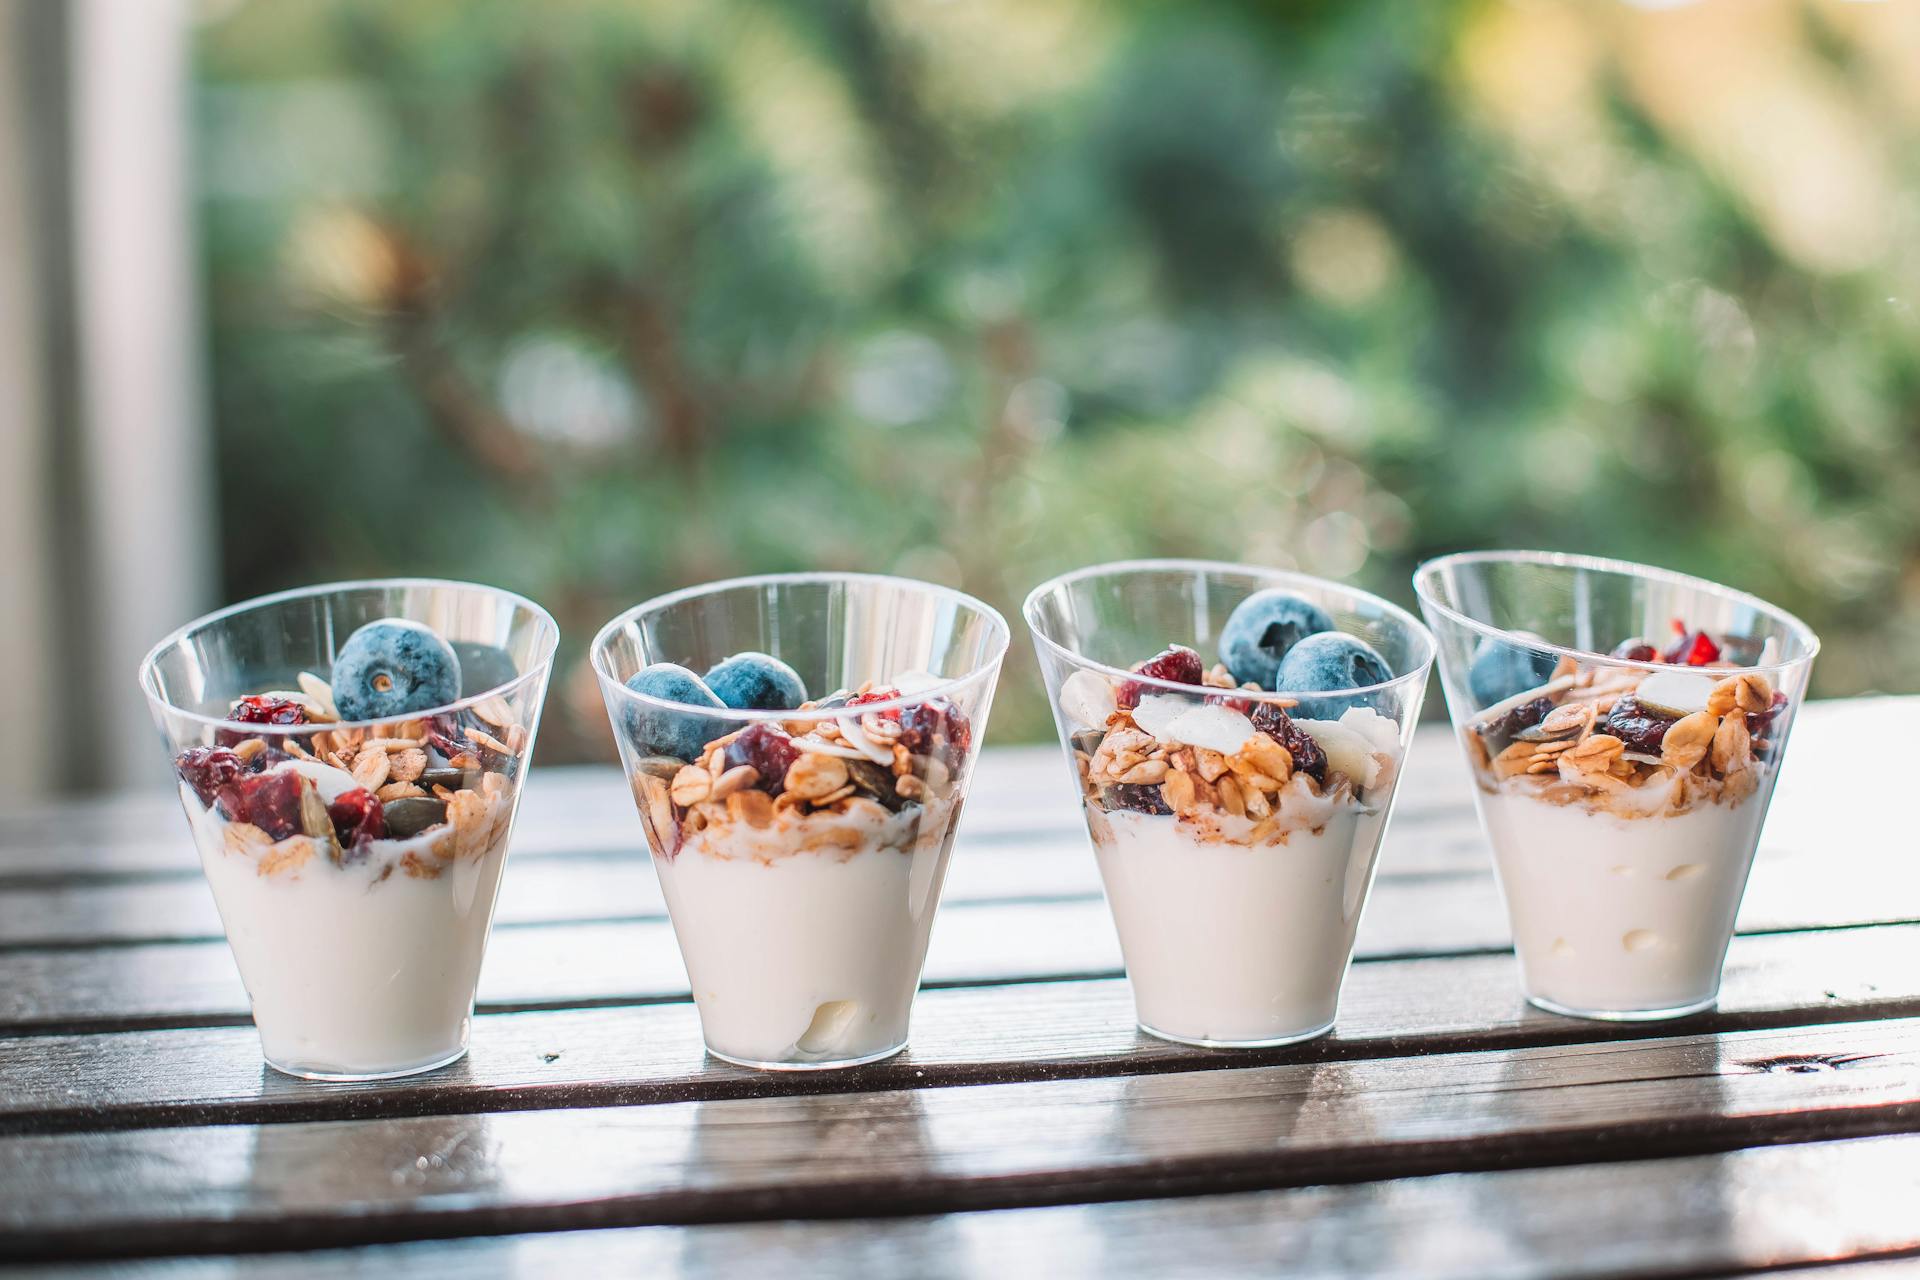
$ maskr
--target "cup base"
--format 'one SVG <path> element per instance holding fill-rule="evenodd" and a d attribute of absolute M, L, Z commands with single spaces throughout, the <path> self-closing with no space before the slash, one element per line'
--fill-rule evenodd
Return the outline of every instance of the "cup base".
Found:
<path fill-rule="evenodd" d="M 1157 1028 L 1143 1021 L 1137 1024 L 1141 1031 L 1158 1039 L 1188 1046 L 1211 1049 L 1263 1049 L 1281 1047 L 1305 1042 L 1325 1036 L 1334 1029 L 1335 1022 L 1330 1020 L 1324 1024 L 1308 1031 L 1278 1037 L 1247 1040 L 1229 1040 L 1189 1037 L 1176 1034 Z"/>
<path fill-rule="evenodd" d="M 813 1061 L 763 1061 L 728 1054 L 707 1045 L 706 1052 L 713 1057 L 730 1064 L 754 1070 L 774 1072 L 799 1072 L 837 1070 L 867 1065 L 893 1057 L 907 1048 L 907 1041 L 903 1040 L 897 1044 L 871 1054 L 850 1058 Z"/>
<path fill-rule="evenodd" d="M 1557 1015 L 1587 1020 L 1611 1022 L 1646 1022 L 1679 1018 L 1713 1009 L 1717 1003 L 1718 992 L 1702 1000 L 1666 1008 L 1618 1010 L 1591 1009 L 1565 1005 L 1547 998 L 1523 992 L 1527 1002 L 1542 1010 Z"/>
<path fill-rule="evenodd" d="M 443 1068 L 463 1059 L 468 1054 L 468 1046 L 462 1045 L 450 1054 L 424 1063 L 387 1070 L 368 1072 L 345 1072 L 278 1062 L 269 1057 L 264 1058 L 266 1065 L 276 1071 L 288 1076 L 309 1081 L 328 1083 L 355 1083 L 385 1081 L 418 1075 Z"/>

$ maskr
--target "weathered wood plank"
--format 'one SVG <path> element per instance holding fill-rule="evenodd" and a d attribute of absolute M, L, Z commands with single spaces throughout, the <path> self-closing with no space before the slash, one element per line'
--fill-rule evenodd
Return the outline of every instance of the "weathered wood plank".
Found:
<path fill-rule="evenodd" d="M 1920 1125 L 1920 1019 L 1635 1042 L 1033 1083 L 514 1113 L 0 1138 L 0 1249 L 27 1256 L 328 1246 L 430 1236 L 600 1226 L 841 1216 L 854 1204 L 874 1216 L 1267 1188 L 1492 1168 L 1638 1158 L 1907 1131 Z"/>
<path fill-rule="evenodd" d="M 158 1260 L 132 1266 L 87 1264 L 50 1272 L 67 1280 L 121 1276 L 160 1280 L 335 1280 L 368 1275 L 404 1275 L 413 1280 L 469 1280 L 471 1276 L 642 1275 L 698 1280 L 751 1275 L 974 1277 L 1017 1275 L 1132 1277 L 1263 1274 L 1396 1280 L 1517 1280 L 1524 1277 L 1731 1275 L 1783 1268 L 1824 1280 L 1905 1280 L 1919 1274 L 1920 1138 L 1901 1136 L 1785 1146 L 1664 1160 L 1458 1174 L 1351 1185 L 904 1218 L 585 1230 L 293 1254 Z"/>
<path fill-rule="evenodd" d="M 245 1021 L 246 997 L 223 940 L 71 949 L 0 948 L 0 1034 L 33 1028 L 116 1029 Z M 683 998 L 689 988 L 666 920 L 654 919 L 624 922 L 508 927 L 495 930 L 481 984 L 481 1002 L 492 1011 Z M 1056 903 L 949 903 L 937 917 L 925 978 L 935 985 L 1106 976 L 1120 972 L 1119 948 L 1103 899 L 1080 897 Z M 1361 927 L 1356 954 L 1370 958 L 1502 951 L 1511 939 L 1495 884 L 1489 875 L 1385 879 L 1377 885 Z M 1740 917 L 1741 931 L 1753 933 L 1920 920 L 1920 859 L 1884 859 L 1874 877 L 1838 875 L 1826 864 L 1794 859 L 1756 872 Z"/>
<path fill-rule="evenodd" d="M 807 1091 L 850 1091 L 1187 1070 L 1669 1036 L 1673 1026 L 1581 1022 L 1540 1013 L 1519 1000 L 1510 956 L 1359 963 L 1348 978 L 1337 1035 L 1307 1046 L 1257 1053 L 1216 1053 L 1170 1044 L 1136 1032 L 1127 986 L 1114 980 L 936 990 L 918 998 L 912 1050 L 897 1059 L 854 1072 L 775 1075 L 745 1071 L 706 1058 L 690 1003 L 484 1016 L 475 1021 L 473 1052 L 463 1065 L 412 1080 L 318 1088 L 262 1069 L 254 1031 L 243 1027 L 0 1040 L 0 1133 L 350 1118 L 760 1096 Z M 1720 1011 L 1683 1025 L 1691 1033 L 1920 1015 L 1920 925 L 1741 938 L 1732 949 Z"/>

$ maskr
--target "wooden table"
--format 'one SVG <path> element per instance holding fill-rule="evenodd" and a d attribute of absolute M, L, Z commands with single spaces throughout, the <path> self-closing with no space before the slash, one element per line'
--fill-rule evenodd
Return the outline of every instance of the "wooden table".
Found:
<path fill-rule="evenodd" d="M 1137 1034 L 1111 928 L 1063 766 L 1052 749 L 990 751 L 964 821 L 906 1056 L 848 1074 L 760 1075 L 709 1062 L 625 787 L 609 770 L 534 770 L 505 887 L 468 1060 L 425 1078 L 367 1086 L 306 1085 L 263 1069 L 244 997 L 172 797 L 160 794 L 5 815 L 0 833 L 0 1252 L 59 1271 L 147 1275 L 566 1274 L 1151 1275 L 1261 1271 L 1435 1275 L 1717 1274 L 1805 1264 L 1868 1280 L 1920 1270 L 1920 843 L 1889 807 L 1909 784 L 1881 747 L 1920 711 L 1915 698 L 1815 705 L 1804 713 L 1734 942 L 1717 1014 L 1638 1027 L 1563 1020 L 1525 1007 L 1457 749 L 1443 730 L 1423 730 L 1407 775 L 1333 1037 L 1290 1050 L 1226 1054 L 1180 1048 Z"/>

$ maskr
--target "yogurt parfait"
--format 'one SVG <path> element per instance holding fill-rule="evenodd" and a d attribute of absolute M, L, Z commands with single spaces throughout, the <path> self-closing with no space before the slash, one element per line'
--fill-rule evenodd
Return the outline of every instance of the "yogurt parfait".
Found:
<path fill-rule="evenodd" d="M 1476 783 L 1476 796 L 1510 917 L 1525 995 L 1543 1009 L 1580 1016 L 1626 1020 L 1677 1016 L 1711 1006 L 1778 770 L 1818 642 L 1802 623 L 1764 603 L 1706 582 L 1618 562 L 1530 553 L 1481 553 L 1447 558 L 1422 567 L 1416 585 L 1440 640 L 1444 684 Z"/>
<path fill-rule="evenodd" d="M 856 575 L 787 575 L 716 584 L 650 602 L 613 621 L 595 642 L 593 656 L 711 1053 L 736 1064 L 765 1068 L 831 1068 L 873 1061 L 902 1050 L 951 847 L 1007 638 L 1005 623 L 989 607 L 953 591 L 906 580 Z"/>
<path fill-rule="evenodd" d="M 245 604 L 193 624 L 160 645 L 143 665 L 142 682 L 170 746 L 180 798 L 253 1010 L 268 1065 L 290 1074 L 328 1080 L 375 1079 L 433 1069 L 464 1055 L 478 975 L 557 633 L 551 619 L 528 601 L 486 588 L 452 583 L 381 582 L 315 588 Z"/>
<path fill-rule="evenodd" d="M 1314 578 L 1243 566 L 1157 561 L 1098 566 L 1041 585 L 1025 608 L 1081 798 L 1142 1029 L 1166 1039 L 1206 1046 L 1273 1046 L 1329 1032 L 1433 651 L 1420 623 L 1378 598 Z"/>

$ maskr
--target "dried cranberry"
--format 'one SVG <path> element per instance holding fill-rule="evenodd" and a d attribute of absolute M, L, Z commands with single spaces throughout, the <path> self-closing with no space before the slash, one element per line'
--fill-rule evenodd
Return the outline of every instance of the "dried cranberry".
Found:
<path fill-rule="evenodd" d="M 898 689 L 889 687 L 872 689 L 865 693 L 853 695 L 845 700 L 844 706 L 852 707 L 897 700 L 901 695 Z M 886 712 L 874 713 L 897 721 L 901 718 L 901 713 L 897 708 Z"/>
<path fill-rule="evenodd" d="M 1328 763 L 1324 750 L 1312 736 L 1293 722 L 1285 709 L 1270 703 L 1261 703 L 1255 709 L 1251 718 L 1256 728 L 1266 733 L 1287 749 L 1292 758 L 1295 772 L 1305 773 L 1325 785 Z"/>
<path fill-rule="evenodd" d="M 1665 735 L 1678 718 L 1662 715 L 1646 707 L 1633 695 L 1625 695 L 1617 700 L 1601 726 L 1603 732 L 1620 739 L 1628 749 L 1652 755 L 1660 754 Z"/>
<path fill-rule="evenodd" d="M 1510 741 L 1520 732 L 1540 723 L 1553 710 L 1554 704 L 1549 698 L 1543 696 L 1520 704 L 1481 728 L 1482 737 L 1498 740 L 1502 743 Z"/>
<path fill-rule="evenodd" d="M 1684 626 L 1676 620 L 1675 626 L 1680 638 L 1663 654 L 1663 661 L 1691 666 L 1705 666 L 1720 659 L 1721 651 L 1719 645 L 1704 631 L 1687 631 Z"/>
<path fill-rule="evenodd" d="M 914 754 L 938 755 L 951 764 L 964 757 L 971 744 L 971 728 L 969 719 L 947 699 L 934 698 L 903 710 L 900 716 L 902 728 L 898 741 Z"/>
<path fill-rule="evenodd" d="M 302 705 L 291 700 L 264 695 L 252 695 L 237 700 L 228 712 L 227 720 L 242 723 L 290 726 L 308 723 L 308 718 Z M 232 746 L 252 735 L 239 731 L 222 729 L 216 732 L 216 742 L 222 746 Z M 272 744 L 283 740 L 279 734 L 266 738 Z"/>
<path fill-rule="evenodd" d="M 1134 673 L 1157 679 L 1185 685 L 1202 686 L 1204 669 L 1197 651 L 1175 643 L 1153 657 L 1132 667 Z M 1130 709 L 1137 705 L 1144 687 L 1140 682 L 1129 681 L 1121 684 L 1116 695 L 1117 705 L 1123 709 Z"/>
<path fill-rule="evenodd" d="M 1775 691 L 1770 706 L 1764 711 L 1749 713 L 1747 717 L 1747 726 L 1750 736 L 1756 740 L 1762 739 L 1771 729 L 1780 712 L 1787 702 L 1787 695 L 1782 691 Z"/>
<path fill-rule="evenodd" d="M 293 770 L 274 773 L 245 775 L 219 788 L 217 796 L 220 812 L 232 822 L 248 822 L 260 828 L 276 841 L 300 832 L 300 799 L 304 778 Z"/>
<path fill-rule="evenodd" d="M 1650 662 L 1660 660 L 1660 652 L 1652 642 L 1642 637 L 1636 637 L 1621 643 L 1612 650 L 1611 657 L 1638 662 Z"/>
<path fill-rule="evenodd" d="M 340 794 L 327 808 L 338 841 L 342 848 L 351 848 L 385 836 L 386 830 L 383 806 L 372 793 L 364 788 L 355 788 Z"/>
<path fill-rule="evenodd" d="M 726 768 L 731 769 L 743 764 L 752 766 L 759 775 L 757 787 L 770 793 L 777 794 L 783 789 L 788 770 L 800 754 L 788 734 L 775 723 L 755 722 L 724 748 L 723 760 Z"/>
<path fill-rule="evenodd" d="M 203 805 L 211 806 L 219 788 L 239 778 L 244 771 L 243 762 L 231 751 L 220 748 L 191 748 L 180 753 L 176 758 L 176 769 L 181 779 L 187 783 L 199 797 Z"/>
<path fill-rule="evenodd" d="M 1148 814 L 1161 815 L 1171 814 L 1173 810 L 1166 802 L 1160 786 L 1151 784 L 1122 784 L 1109 785 L 1103 792 L 1103 802 L 1108 809 L 1120 808 Z"/>
<path fill-rule="evenodd" d="M 501 773 L 512 777 L 517 763 L 516 758 L 484 746 L 467 738 L 456 714 L 444 714 L 427 721 L 426 734 L 430 746 L 448 761 L 461 754 L 472 756 L 483 771 Z"/>

